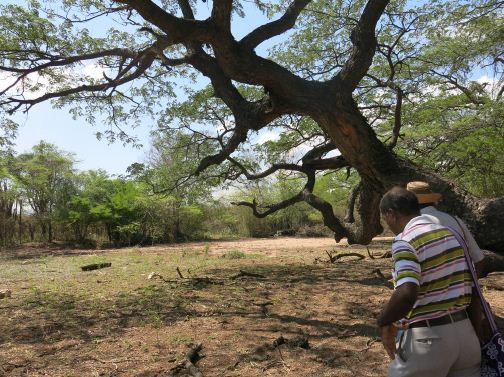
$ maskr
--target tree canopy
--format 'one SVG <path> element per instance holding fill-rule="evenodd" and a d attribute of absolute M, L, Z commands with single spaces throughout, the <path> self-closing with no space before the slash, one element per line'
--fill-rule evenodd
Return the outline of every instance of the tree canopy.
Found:
<path fill-rule="evenodd" d="M 351 242 L 365 243 L 382 230 L 377 206 L 382 193 L 394 185 L 417 179 L 427 180 L 444 195 L 445 205 L 468 221 L 482 245 L 504 251 L 504 236 L 498 230 L 504 216 L 503 186 L 498 178 L 503 172 L 502 150 L 503 34 L 502 2 L 496 0 L 411 2 L 402 0 L 312 1 L 306 0 L 241 2 L 229 0 L 208 1 L 126 0 L 108 1 L 70 0 L 64 2 L 32 1 L 1 6 L 0 22 L 0 70 L 4 76 L 0 97 L 3 119 L 48 100 L 93 123 L 104 123 L 103 135 L 112 140 L 132 141 L 122 126 L 127 123 L 137 126 L 157 121 L 159 133 L 174 138 L 172 143 L 181 151 L 172 158 L 183 160 L 184 149 L 191 156 L 186 169 L 178 169 L 170 179 L 176 187 L 203 179 L 221 182 L 263 179 L 280 172 L 304 180 L 298 191 L 277 202 L 242 201 L 237 203 L 251 208 L 256 217 L 264 217 L 303 201 L 319 211 L 336 238 L 348 237 Z M 334 184 L 344 187 L 349 176 L 354 186 L 345 218 L 336 214 L 330 200 L 315 189 L 318 178 L 334 173 Z M 275 136 L 269 142 L 259 143 L 257 133 L 269 130 Z M 242 26 L 262 13 L 263 24 L 251 29 Z"/>

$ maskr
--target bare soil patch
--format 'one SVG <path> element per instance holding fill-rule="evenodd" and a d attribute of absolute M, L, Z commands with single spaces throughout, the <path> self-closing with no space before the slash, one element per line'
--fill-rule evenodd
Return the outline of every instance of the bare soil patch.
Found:
<path fill-rule="evenodd" d="M 365 247 L 337 245 L 329 238 L 276 238 L 134 248 L 101 252 L 93 250 L 68 251 L 40 250 L 5 252 L 0 259 L 0 288 L 10 289 L 13 297 L 0 300 L 0 376 L 186 376 L 185 372 L 177 369 L 190 347 L 202 343 L 201 359 L 195 363 L 204 376 L 385 376 L 388 361 L 377 336 L 374 318 L 390 294 L 388 282 L 377 274 L 377 268 L 387 276 L 391 261 L 386 259 L 370 259 Z M 497 289 L 504 286 L 504 274 L 492 274 L 483 282 L 488 282 L 486 295 L 497 315 L 504 317 L 504 291 Z M 342 258 L 333 264 L 321 262 L 329 259 L 325 251 L 362 253 L 365 259 Z M 83 264 L 110 262 L 112 267 L 88 272 L 79 271 Z M 388 249 L 387 238 L 370 245 L 370 252 L 379 255 Z M 177 266 L 184 278 L 180 278 L 176 271 Z M 153 271 L 157 275 L 147 279 Z"/>

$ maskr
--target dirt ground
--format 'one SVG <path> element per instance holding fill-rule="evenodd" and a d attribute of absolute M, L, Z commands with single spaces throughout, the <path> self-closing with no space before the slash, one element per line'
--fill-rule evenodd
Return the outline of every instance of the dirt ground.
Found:
<path fill-rule="evenodd" d="M 184 357 L 193 346 L 201 344 L 200 359 L 194 364 L 204 376 L 385 376 L 388 360 L 381 346 L 375 326 L 375 316 L 391 293 L 390 284 L 383 276 L 389 275 L 391 260 L 377 258 L 388 250 L 390 239 L 376 239 L 369 248 L 336 244 L 329 238 L 276 238 L 148 247 L 105 251 L 44 249 L 35 247 L 3 252 L 0 258 L 0 289 L 10 289 L 12 297 L 0 299 L 0 376 L 143 376 L 187 376 Z M 504 317 L 504 274 L 496 273 L 483 280 L 485 293 L 497 316 Z M 82 272 L 80 266 L 104 261 L 112 262 L 111 268 Z M 362 255 L 363 259 L 351 255 L 328 264 L 329 256 L 349 252 Z"/>

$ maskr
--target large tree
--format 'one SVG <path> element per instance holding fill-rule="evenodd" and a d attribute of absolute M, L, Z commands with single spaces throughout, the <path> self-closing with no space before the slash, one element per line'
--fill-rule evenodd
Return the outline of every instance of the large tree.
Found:
<path fill-rule="evenodd" d="M 502 1 L 435 1 L 423 6 L 418 2 L 380 0 L 356 1 L 254 1 L 254 5 L 272 19 L 237 38 L 235 17 L 247 17 L 251 6 L 229 0 L 217 0 L 205 3 L 188 0 L 123 0 L 111 1 L 69 0 L 62 3 L 30 1 L 28 7 L 10 5 L 2 7 L 0 21 L 0 68 L 8 77 L 0 94 L 0 106 L 5 114 L 27 111 L 38 103 L 51 100 L 58 106 L 70 105 L 75 115 L 84 115 L 90 122 L 107 120 L 112 127 L 106 130 L 107 136 L 128 138 L 121 128 L 125 122 L 142 123 L 147 115 L 159 116 L 162 127 L 180 127 L 189 132 L 198 151 L 216 151 L 208 155 L 201 153 L 199 165 L 189 177 L 207 174 L 225 179 L 260 179 L 283 169 L 304 176 L 306 183 L 299 193 L 281 202 L 262 206 L 254 201 L 240 204 L 249 206 L 261 218 L 303 200 L 322 213 L 324 222 L 334 233 L 336 240 L 347 236 L 350 242 L 368 243 L 381 229 L 378 205 L 381 195 L 391 186 L 413 180 L 425 180 L 443 194 L 445 205 L 468 222 L 482 245 L 497 250 L 504 250 L 504 234 L 499 230 L 504 218 L 504 198 L 480 199 L 432 171 L 411 161 L 411 148 L 400 154 L 393 151 L 402 141 L 402 126 L 415 127 L 402 117 L 416 113 L 410 104 L 437 90 L 457 91 L 469 100 L 468 106 L 460 109 L 459 116 L 475 113 L 490 100 L 478 88 L 470 86 L 470 66 L 476 61 L 490 60 L 497 73 L 502 65 L 502 23 L 499 18 Z M 357 172 L 360 182 L 353 192 L 347 216 L 343 219 L 337 217 L 331 204 L 313 193 L 317 174 L 343 168 Z M 254 133 L 269 127 L 281 128 L 287 150 L 303 143 L 311 148 L 293 161 L 269 159 L 271 166 L 252 160 L 244 145 L 254 140 Z M 174 86 L 180 76 L 185 77 L 182 87 L 195 83 L 195 89 L 184 95 Z M 260 48 L 282 34 L 283 40 L 266 56 Z M 102 69 L 101 75 L 88 75 L 82 66 Z M 201 87 L 201 74 L 209 80 L 211 89 Z M 492 104 L 499 108 L 502 89 Z M 184 103 L 176 103 L 176 94 L 183 97 Z M 353 203 L 360 219 L 354 221 Z M 199 18 L 196 9 L 203 15 L 207 9 L 210 15 Z M 102 19 L 108 20 L 109 30 L 103 27 Z M 103 112 L 106 119 L 97 117 L 97 111 Z M 486 32 L 485 21 L 494 32 Z"/>

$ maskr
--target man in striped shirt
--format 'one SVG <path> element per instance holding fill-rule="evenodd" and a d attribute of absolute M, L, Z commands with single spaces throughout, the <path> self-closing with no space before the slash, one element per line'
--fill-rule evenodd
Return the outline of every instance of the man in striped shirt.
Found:
<path fill-rule="evenodd" d="M 384 195 L 380 204 L 380 213 L 396 236 L 392 246 L 392 255 L 394 263 L 394 292 L 377 320 L 381 332 L 383 344 L 392 361 L 389 367 L 389 377 L 480 377 L 480 351 L 479 342 L 465 310 L 471 302 L 472 282 L 462 247 L 449 229 L 440 225 L 430 215 L 420 215 L 418 200 L 414 194 L 401 187 L 395 187 Z M 404 329 L 398 332 L 398 320 Z"/>

